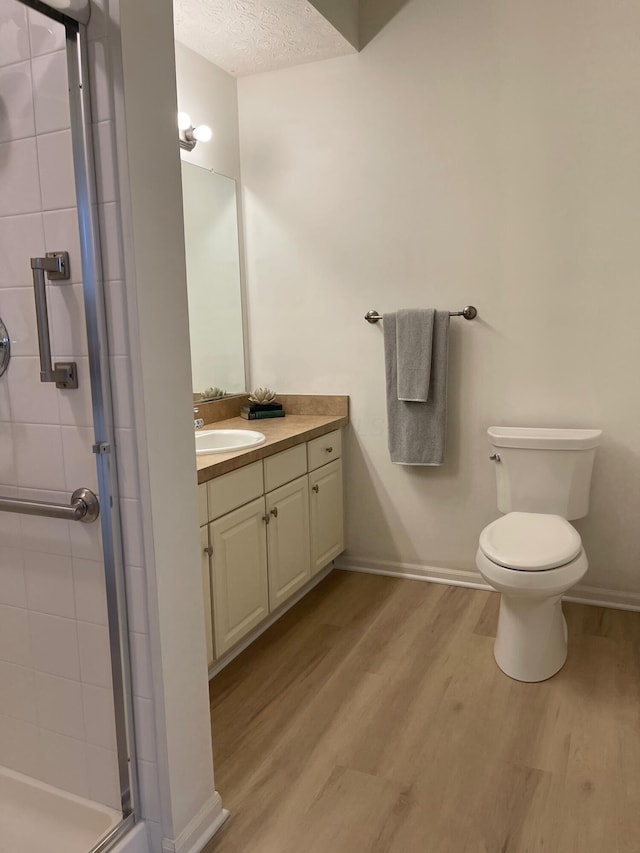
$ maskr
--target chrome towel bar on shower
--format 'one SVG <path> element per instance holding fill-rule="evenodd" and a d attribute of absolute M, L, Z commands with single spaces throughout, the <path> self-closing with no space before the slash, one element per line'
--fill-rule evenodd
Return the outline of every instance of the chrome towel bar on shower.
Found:
<path fill-rule="evenodd" d="M 449 312 L 450 317 L 457 316 L 461 316 L 468 320 L 472 320 L 476 318 L 478 314 L 477 309 L 473 306 L 470 305 L 465 307 L 460 311 Z M 383 315 L 375 310 L 369 310 L 364 316 L 365 320 L 372 324 L 377 322 L 383 319 Z"/>
<path fill-rule="evenodd" d="M 88 523 L 94 522 L 98 518 L 100 509 L 98 497 L 90 490 L 86 488 L 80 488 L 73 492 L 70 505 L 46 502 L 30 501 L 22 499 L 0 497 L 0 511 L 18 513 Z"/>

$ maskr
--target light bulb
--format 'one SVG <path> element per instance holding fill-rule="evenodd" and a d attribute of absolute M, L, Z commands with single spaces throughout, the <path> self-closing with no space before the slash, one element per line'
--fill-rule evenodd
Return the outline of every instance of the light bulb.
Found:
<path fill-rule="evenodd" d="M 191 126 L 191 119 L 188 113 L 182 112 L 178 112 L 177 120 L 178 122 L 178 127 L 180 131 L 184 131 L 188 130 Z"/>
<path fill-rule="evenodd" d="M 194 129 L 193 134 L 194 139 L 201 142 L 207 142 L 211 140 L 212 136 L 212 131 L 210 127 L 206 125 L 199 125 Z"/>

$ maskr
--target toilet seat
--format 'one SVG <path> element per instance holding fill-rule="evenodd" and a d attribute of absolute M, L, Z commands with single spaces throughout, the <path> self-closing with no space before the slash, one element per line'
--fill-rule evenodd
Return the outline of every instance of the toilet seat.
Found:
<path fill-rule="evenodd" d="M 508 569 L 529 572 L 545 571 L 563 566 L 573 561 L 582 551 L 581 537 L 568 521 L 560 516 L 548 514 L 519 512 L 511 512 L 490 524 L 480 533 L 479 548 L 483 555 L 493 563 Z"/>
<path fill-rule="evenodd" d="M 588 561 L 583 548 L 573 560 L 559 567 L 542 571 L 522 571 L 500 565 L 490 560 L 479 547 L 476 556 L 476 564 L 482 577 L 493 589 L 510 597 L 522 597 L 539 600 L 564 594 L 583 578 L 588 568 Z"/>

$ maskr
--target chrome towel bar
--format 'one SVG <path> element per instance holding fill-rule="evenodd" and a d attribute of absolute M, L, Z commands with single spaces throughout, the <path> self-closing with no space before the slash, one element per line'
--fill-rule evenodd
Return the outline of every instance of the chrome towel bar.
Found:
<path fill-rule="evenodd" d="M 94 522 L 99 517 L 99 501 L 97 496 L 90 490 L 86 488 L 80 488 L 73 492 L 70 505 L 46 502 L 30 501 L 22 499 L 0 497 L 0 511 L 16 513 L 88 523 Z"/>
<path fill-rule="evenodd" d="M 450 317 L 461 316 L 468 320 L 474 320 L 478 315 L 478 310 L 473 306 L 470 305 L 465 307 L 460 311 L 449 312 Z M 369 310 L 364 316 L 365 320 L 372 324 L 377 322 L 383 319 L 383 315 L 375 310 Z"/>

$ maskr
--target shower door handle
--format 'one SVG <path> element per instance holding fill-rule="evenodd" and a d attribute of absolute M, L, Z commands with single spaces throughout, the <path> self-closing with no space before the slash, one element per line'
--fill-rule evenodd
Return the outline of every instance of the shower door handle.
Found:
<path fill-rule="evenodd" d="M 32 501 L 21 499 L 0 497 L 0 511 L 16 513 L 88 523 L 94 522 L 98 518 L 100 509 L 98 497 L 90 490 L 86 488 L 80 488 L 72 493 L 70 504 L 63 504 L 40 501 Z"/>
<path fill-rule="evenodd" d="M 60 362 L 52 363 L 45 274 L 49 281 L 65 281 L 70 279 L 69 256 L 66 251 L 48 252 L 44 257 L 31 258 L 30 262 L 33 278 L 38 338 L 40 355 L 40 382 L 55 382 L 57 388 L 64 389 L 78 389 L 77 366 L 75 362 Z"/>

